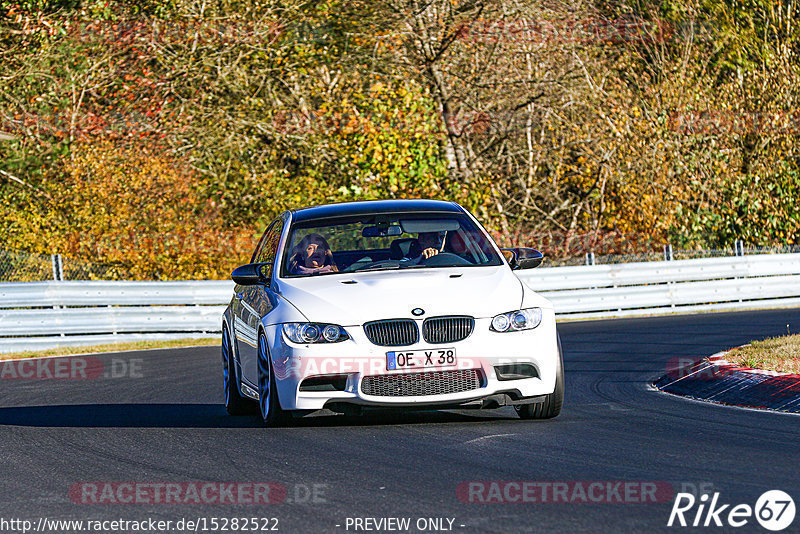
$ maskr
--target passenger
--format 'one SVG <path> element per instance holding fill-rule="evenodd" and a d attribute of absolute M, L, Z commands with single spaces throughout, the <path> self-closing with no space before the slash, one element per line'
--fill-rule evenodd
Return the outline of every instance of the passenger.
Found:
<path fill-rule="evenodd" d="M 293 249 L 289 259 L 289 272 L 295 274 L 312 274 L 321 273 L 338 272 L 338 268 L 334 261 L 332 251 L 325 238 L 316 233 L 312 233 L 305 236 Z"/>
<path fill-rule="evenodd" d="M 445 245 L 446 249 L 455 254 L 461 256 L 465 255 L 467 252 L 467 245 L 464 238 L 460 233 L 452 232 L 448 235 L 449 239 L 449 243 Z"/>

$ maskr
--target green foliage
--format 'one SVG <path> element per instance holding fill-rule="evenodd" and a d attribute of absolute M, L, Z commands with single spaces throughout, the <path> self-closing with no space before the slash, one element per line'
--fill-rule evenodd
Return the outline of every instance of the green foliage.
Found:
<path fill-rule="evenodd" d="M 703 0 L 697 5 L 680 0 L 671 0 L 663 4 L 662 12 L 673 25 L 682 32 L 683 39 L 689 39 L 709 52 L 712 66 L 719 69 L 724 76 L 742 76 L 743 72 L 755 69 L 762 65 L 772 65 L 785 59 L 787 55 L 800 53 L 800 28 L 796 23 L 796 7 L 793 2 L 773 2 L 769 0 Z"/>
<path fill-rule="evenodd" d="M 273 183 L 266 182 L 266 191 L 285 191 L 286 197 L 281 201 L 288 206 L 306 205 L 334 201 L 386 198 L 452 196 L 458 193 L 446 179 L 446 168 L 440 153 L 438 140 L 440 133 L 432 112 L 430 100 L 414 84 L 400 83 L 390 88 L 378 82 L 362 94 L 359 87 L 351 89 L 340 102 L 328 102 L 306 115 L 292 115 L 278 127 L 288 134 L 279 140 L 275 154 L 284 170 Z M 303 140 L 300 144 L 291 143 L 296 135 Z"/>
<path fill-rule="evenodd" d="M 20 1 L 4 0 L 0 0 L 0 13 L 5 13 L 11 10 L 11 16 L 17 12 L 51 12 L 63 9 L 76 9 L 80 7 L 83 2 L 80 0 L 26 0 Z"/>
<path fill-rule="evenodd" d="M 709 246 L 719 248 L 732 247 L 735 240 L 740 239 L 751 245 L 768 246 L 780 243 L 791 245 L 800 243 L 800 172 L 797 167 L 786 163 L 767 176 L 751 175 L 738 175 L 716 184 L 708 198 L 696 211 L 689 213 L 679 210 L 676 225 L 671 230 L 674 241 L 682 246 Z"/>

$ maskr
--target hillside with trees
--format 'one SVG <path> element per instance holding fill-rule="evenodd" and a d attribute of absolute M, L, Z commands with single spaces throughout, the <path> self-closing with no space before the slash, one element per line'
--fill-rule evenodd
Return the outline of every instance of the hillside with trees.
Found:
<path fill-rule="evenodd" d="M 796 0 L 701 0 L 553 2 L 509 0 L 332 0 L 328 1 L 148 0 L 115 2 L 95 0 L 0 0 L 0 249 L 62 254 L 117 266 L 128 276 L 141 279 L 225 278 L 232 268 L 246 260 L 266 222 L 285 209 L 346 200 L 419 197 L 456 200 L 475 213 L 502 243 L 535 246 L 554 258 L 585 252 L 639 252 L 670 242 L 685 248 L 730 247 L 736 238 L 756 246 L 795 245 L 800 237 L 800 23 Z"/>

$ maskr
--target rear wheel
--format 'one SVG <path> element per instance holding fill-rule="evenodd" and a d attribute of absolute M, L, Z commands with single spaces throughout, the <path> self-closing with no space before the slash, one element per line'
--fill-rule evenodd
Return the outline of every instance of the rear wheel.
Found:
<path fill-rule="evenodd" d="M 227 326 L 223 325 L 222 342 L 221 348 L 223 371 L 223 384 L 226 410 L 231 415 L 244 415 L 252 413 L 252 403 L 240 395 L 237 376 L 229 332 Z"/>
<path fill-rule="evenodd" d="M 561 346 L 560 335 L 557 340 L 558 350 L 558 354 L 555 389 L 552 394 L 546 395 L 544 402 L 532 404 L 516 405 L 515 408 L 518 414 L 521 419 L 547 419 L 555 417 L 560 413 L 563 404 L 564 392 L 564 375 L 563 356 Z"/>
<path fill-rule="evenodd" d="M 259 405 L 262 418 L 265 425 L 269 427 L 283 426 L 289 423 L 292 416 L 281 408 L 275 383 L 275 377 L 273 372 L 265 335 L 262 331 L 259 336 L 258 345 L 258 374 L 259 396 Z"/>

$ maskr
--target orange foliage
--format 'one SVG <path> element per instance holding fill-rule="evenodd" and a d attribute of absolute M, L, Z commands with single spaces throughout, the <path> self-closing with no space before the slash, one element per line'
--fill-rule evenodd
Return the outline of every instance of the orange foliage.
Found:
<path fill-rule="evenodd" d="M 55 210 L 64 230 L 54 229 L 55 249 L 68 256 L 91 259 L 95 262 L 117 266 L 125 277 L 136 279 L 226 278 L 235 266 L 246 261 L 254 246 L 254 228 L 223 228 L 222 215 L 216 201 L 204 198 L 204 188 L 209 184 L 180 159 L 146 146 L 119 146 L 106 140 L 95 143 L 74 146 L 72 154 L 63 161 L 61 172 L 53 190 Z"/>

